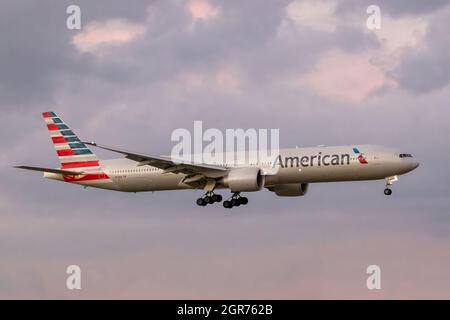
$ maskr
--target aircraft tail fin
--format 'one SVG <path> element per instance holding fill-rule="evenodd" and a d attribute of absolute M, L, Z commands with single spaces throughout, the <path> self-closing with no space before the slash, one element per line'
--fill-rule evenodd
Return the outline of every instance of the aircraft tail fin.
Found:
<path fill-rule="evenodd" d="M 78 137 L 62 120 L 55 112 L 48 111 L 42 114 L 58 157 L 59 157 L 61 168 L 62 170 L 91 171 L 90 169 L 96 170 L 100 170 L 99 160 L 97 157 Z"/>

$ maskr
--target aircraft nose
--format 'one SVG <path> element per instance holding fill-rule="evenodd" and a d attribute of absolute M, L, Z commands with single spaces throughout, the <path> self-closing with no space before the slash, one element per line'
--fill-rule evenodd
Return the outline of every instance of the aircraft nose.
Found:
<path fill-rule="evenodd" d="M 414 161 L 412 161 L 409 163 L 408 163 L 407 167 L 408 165 L 408 171 L 411 171 L 417 168 L 420 164 L 418 161 L 412 160 Z"/>
<path fill-rule="evenodd" d="M 417 168 L 420 164 L 416 159 L 412 158 L 407 159 L 403 158 L 401 161 L 401 166 L 404 173 L 409 172 Z"/>

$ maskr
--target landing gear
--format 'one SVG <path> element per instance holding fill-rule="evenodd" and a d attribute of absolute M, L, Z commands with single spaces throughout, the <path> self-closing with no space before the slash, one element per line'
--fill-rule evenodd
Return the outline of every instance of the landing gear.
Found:
<path fill-rule="evenodd" d="M 386 188 L 384 190 L 384 194 L 388 196 L 392 194 L 391 186 L 392 186 L 394 182 L 398 181 L 398 177 L 396 176 L 391 176 L 393 177 L 388 177 L 384 180 L 386 180 Z"/>
<path fill-rule="evenodd" d="M 222 200 L 222 196 L 218 194 L 214 194 L 211 190 L 210 192 L 207 192 L 202 198 L 198 198 L 196 201 L 197 205 L 200 206 L 205 206 L 208 204 L 212 204 L 216 202 L 221 202 Z"/>
<path fill-rule="evenodd" d="M 227 200 L 223 202 L 224 209 L 225 208 L 230 208 L 248 204 L 248 198 L 240 196 L 240 192 L 235 192 L 230 199 Z"/>
<path fill-rule="evenodd" d="M 221 202 L 222 200 L 222 196 L 217 194 L 213 194 L 211 197 L 212 201 L 215 202 Z"/>
<path fill-rule="evenodd" d="M 231 201 L 226 200 L 226 201 L 223 202 L 223 207 L 226 208 L 231 208 L 232 206 Z"/>
<path fill-rule="evenodd" d="M 248 204 L 248 198 L 246 197 L 241 197 L 240 199 L 239 197 L 240 204 L 244 205 Z"/>
<path fill-rule="evenodd" d="M 200 198 L 196 200 L 197 205 L 200 206 L 206 206 L 207 204 L 204 199 L 205 198 Z"/>

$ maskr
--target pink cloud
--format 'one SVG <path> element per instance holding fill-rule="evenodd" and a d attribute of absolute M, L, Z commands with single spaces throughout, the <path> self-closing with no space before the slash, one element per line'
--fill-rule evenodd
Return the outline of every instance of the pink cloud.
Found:
<path fill-rule="evenodd" d="M 243 82 L 243 77 L 241 69 L 237 66 L 232 64 L 226 64 L 211 72 L 199 71 L 190 71 L 179 73 L 177 80 L 181 82 L 186 90 L 198 90 L 213 89 L 228 93 L 240 93 Z"/>
<path fill-rule="evenodd" d="M 222 89 L 228 90 L 231 91 L 239 91 L 239 90 L 241 86 L 241 75 L 239 69 L 235 66 L 225 66 L 218 70 L 218 71 L 216 75 L 216 82 L 218 86 Z"/>
<path fill-rule="evenodd" d="M 206 0 L 189 0 L 187 3 L 187 8 L 189 12 L 194 20 L 205 20 L 214 18 L 218 15 L 219 11 L 218 7 L 214 7 Z"/>
<path fill-rule="evenodd" d="M 145 32 L 145 28 L 143 25 L 132 23 L 122 19 L 112 19 L 101 22 L 97 22 L 95 21 L 90 23 L 84 28 L 82 32 L 74 36 L 72 41 L 76 48 L 82 52 L 93 52 L 97 50 L 100 45 L 109 44 L 122 44 L 133 40 Z"/>
<path fill-rule="evenodd" d="M 328 0 L 329 1 L 298 1 L 298 0 L 290 3 L 286 8 L 286 15 L 288 19 L 295 23 L 296 26 L 300 28 L 307 28 L 327 32 L 334 32 L 338 23 L 338 19 L 335 13 L 337 4 L 337 2 Z"/>
<path fill-rule="evenodd" d="M 311 72 L 298 78 L 296 83 L 303 87 L 309 87 L 321 95 L 331 98 L 335 98 L 348 101 L 355 103 L 361 103 L 372 93 L 386 85 L 393 85 L 392 80 L 388 79 L 384 72 L 377 66 L 372 63 L 370 54 L 364 53 L 348 53 L 338 50 L 332 50 L 323 55 L 315 69 Z"/>

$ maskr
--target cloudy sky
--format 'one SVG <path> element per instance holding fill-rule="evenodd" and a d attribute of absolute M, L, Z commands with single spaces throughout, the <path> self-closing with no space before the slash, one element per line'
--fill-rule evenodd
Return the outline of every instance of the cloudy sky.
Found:
<path fill-rule="evenodd" d="M 321 1 L 279 0 L 217 1 L 213 0 L 123 1 L 18 1 L 0 1 L 0 148 L 0 298 L 392 298 L 450 298 L 450 172 L 449 127 L 450 75 L 450 2 L 437 0 Z M 418 158 L 422 166 L 396 183 L 392 197 L 383 196 L 384 181 L 311 185 L 307 197 L 282 199 L 267 191 L 249 195 L 250 205 L 226 212 L 220 205 L 198 208 L 194 202 L 201 191 L 123 194 L 46 181 L 38 174 L 11 169 L 16 164 L 58 167 L 40 112 L 53 109 L 83 138 L 153 154 L 168 154 L 173 146 L 169 136 L 175 128 L 193 128 L 193 120 L 202 120 L 207 128 L 280 128 L 281 147 L 373 143 L 399 147 Z M 82 269 L 82 291 L 66 291 L 66 266 L 77 263 Z M 382 269 L 382 290 L 366 290 L 366 268 L 373 263 Z M 73 3 L 81 6 L 81 30 L 66 29 L 66 8 Z M 371 3 L 381 7 L 381 30 L 368 30 L 366 9 Z M 101 158 L 115 157 L 112 153 L 98 152 Z"/>

